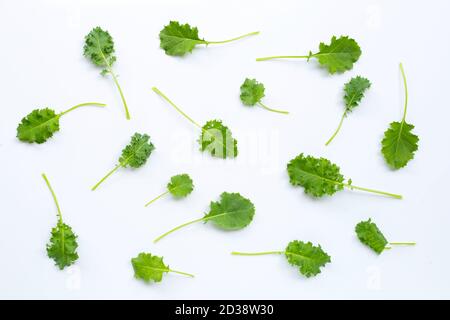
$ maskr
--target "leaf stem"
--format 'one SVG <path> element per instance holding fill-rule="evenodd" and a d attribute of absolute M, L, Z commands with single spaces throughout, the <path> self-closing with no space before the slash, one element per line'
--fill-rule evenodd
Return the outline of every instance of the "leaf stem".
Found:
<path fill-rule="evenodd" d="M 389 242 L 389 245 L 396 246 L 394 245 L 405 246 L 412 246 L 416 245 L 416 242 Z"/>
<path fill-rule="evenodd" d="M 186 223 L 180 225 L 174 228 L 163 234 L 155 239 L 154 240 L 153 242 L 156 243 L 166 236 L 184 227 L 198 222 L 205 221 L 207 220 L 204 217 L 202 218 L 190 221 Z"/>
<path fill-rule="evenodd" d="M 110 171 L 96 184 L 91 188 L 92 191 L 96 190 L 101 183 L 103 182 L 118 169 L 121 167 L 121 164 L 116 165 L 111 171 Z"/>
<path fill-rule="evenodd" d="M 275 59 L 308 59 L 314 56 L 314 55 L 301 56 L 291 55 L 281 56 L 282 55 L 278 56 L 273 56 L 256 58 L 256 61 L 265 61 Z"/>
<path fill-rule="evenodd" d="M 169 190 L 168 190 L 163 193 L 159 195 L 145 204 L 145 207 L 149 206 L 152 203 L 164 196 L 168 194 L 169 192 Z"/>
<path fill-rule="evenodd" d="M 85 103 L 82 103 L 74 106 L 70 108 L 65 111 L 62 112 L 58 115 L 60 116 L 64 115 L 78 108 L 86 106 L 90 106 L 105 107 L 106 105 L 106 104 L 95 102 L 89 102 Z"/>
<path fill-rule="evenodd" d="M 279 254 L 283 254 L 286 252 L 284 251 L 275 251 L 257 252 L 252 253 L 246 252 L 238 252 L 234 251 L 230 253 L 233 255 L 246 256 L 257 256 L 264 255 Z"/>
<path fill-rule="evenodd" d="M 377 190 L 366 188 L 356 186 L 344 183 L 339 183 L 343 186 L 351 189 L 355 189 L 372 193 L 383 195 L 398 199 L 402 199 L 403 198 L 402 195 L 395 194 Z"/>
<path fill-rule="evenodd" d="M 408 101 L 408 90 L 406 77 L 402 63 L 399 64 L 403 80 L 405 93 L 405 97 L 404 112 L 402 120 L 402 123 L 404 123 L 406 118 Z"/>
<path fill-rule="evenodd" d="M 152 90 L 156 93 L 163 98 L 171 105 L 182 115 L 192 123 L 196 126 L 202 129 L 202 126 L 200 125 L 185 113 L 177 106 L 163 93 L 157 88 L 156 87 L 152 87 Z"/>
<path fill-rule="evenodd" d="M 337 128 L 331 137 L 325 144 L 327 146 L 329 145 L 336 136 L 340 130 L 344 120 L 347 114 L 347 110 L 346 112 L 345 110 L 341 118 L 341 119 Z"/>
<path fill-rule="evenodd" d="M 270 108 L 265 105 L 261 102 L 259 100 L 258 105 L 259 105 L 263 108 L 269 111 L 278 113 L 283 114 L 289 114 L 289 112 L 287 111 L 278 110 Z"/>
<path fill-rule="evenodd" d="M 42 176 L 46 183 L 51 193 L 54 200 L 55 204 L 57 208 L 59 222 L 57 223 L 61 224 L 63 223 L 61 210 L 55 193 L 52 187 L 51 186 L 49 181 L 45 173 L 42 173 Z"/>
<path fill-rule="evenodd" d="M 241 36 L 226 40 L 220 41 L 207 41 L 203 42 L 207 45 L 212 44 L 219 44 L 228 43 L 234 41 L 239 40 L 246 37 L 254 35 L 257 35 L 261 32 L 257 31 L 255 32 L 253 32 L 242 35 Z"/>
<path fill-rule="evenodd" d="M 123 103 L 126 115 L 126 119 L 129 120 L 131 119 L 128 107 L 123 92 L 119 83 L 116 76 L 111 67 L 108 67 L 108 69 L 113 78 L 114 83 L 115 83 L 117 88 L 118 88 L 121 99 Z"/>
<path fill-rule="evenodd" d="M 180 271 L 169 269 L 168 270 L 169 272 L 178 273 L 176 274 L 184 275 L 190 277 L 192 277 L 193 279 L 194 275 L 192 274 Z"/>

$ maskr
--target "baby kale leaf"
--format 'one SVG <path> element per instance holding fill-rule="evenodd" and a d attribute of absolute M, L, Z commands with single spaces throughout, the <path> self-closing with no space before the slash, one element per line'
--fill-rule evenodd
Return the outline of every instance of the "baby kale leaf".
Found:
<path fill-rule="evenodd" d="M 192 27 L 188 24 L 181 24 L 176 21 L 170 21 L 171 22 L 161 30 L 159 35 L 160 41 L 160 47 L 164 50 L 167 55 L 176 56 L 182 56 L 187 53 L 191 53 L 195 46 L 201 44 L 205 45 L 226 43 L 241 39 L 248 36 L 260 34 L 257 32 L 253 32 L 232 39 L 221 41 L 209 41 L 199 38 L 197 27 Z"/>
<path fill-rule="evenodd" d="M 202 128 L 201 136 L 199 141 L 201 146 L 201 151 L 205 151 L 209 152 L 212 156 L 222 158 L 232 158 L 236 157 L 238 153 L 237 144 L 237 140 L 234 139 L 231 132 L 227 126 L 223 125 L 221 120 L 209 120 Z"/>
<path fill-rule="evenodd" d="M 299 272 L 303 275 L 307 277 L 315 276 L 321 272 L 321 268 L 327 263 L 331 262 L 330 256 L 322 250 L 321 245 L 315 246 L 310 242 L 306 242 L 295 240 L 290 242 L 284 251 L 270 251 L 250 253 L 246 252 L 232 252 L 233 255 L 250 256 L 254 256 L 274 254 L 284 254 L 290 264 L 299 268 Z"/>
<path fill-rule="evenodd" d="M 211 202 L 210 206 L 210 210 L 204 217 L 185 223 L 174 228 L 160 236 L 154 240 L 155 243 L 173 232 L 191 224 L 199 222 L 206 222 L 211 221 L 219 228 L 225 230 L 240 230 L 250 224 L 253 219 L 255 212 L 255 208 L 253 204 L 249 199 L 245 198 L 238 193 L 229 193 L 225 192 L 220 195 L 220 200 L 216 202 Z"/>
<path fill-rule="evenodd" d="M 47 250 L 48 257 L 54 260 L 56 265 L 62 270 L 67 266 L 71 265 L 78 259 L 78 255 L 76 251 L 78 246 L 77 241 L 77 236 L 73 232 L 71 227 L 63 222 L 62 214 L 56 195 L 51 186 L 50 183 L 45 174 L 41 174 L 46 183 L 53 197 L 57 210 L 58 221 L 56 226 L 51 231 L 51 236 L 46 248 Z"/>
<path fill-rule="evenodd" d="M 130 259 L 134 270 L 135 278 L 141 279 L 146 282 L 161 282 L 164 273 L 173 272 L 171 273 L 176 273 L 191 277 L 195 277 L 193 275 L 183 272 L 170 269 L 168 265 L 165 265 L 163 261 L 163 257 L 156 256 L 149 253 L 140 253 L 137 257 Z"/>
<path fill-rule="evenodd" d="M 85 37 L 84 56 L 92 62 L 96 66 L 103 68 L 101 72 L 102 75 L 110 74 L 112 77 L 121 97 L 122 102 L 124 106 L 126 117 L 129 121 L 130 116 L 127 104 L 121 87 L 117 79 L 117 75 L 113 72 L 112 66 L 116 60 L 114 45 L 114 41 L 108 31 L 106 31 L 99 27 L 94 27 Z"/>
<path fill-rule="evenodd" d="M 188 174 L 180 174 L 171 177 L 170 181 L 167 185 L 167 191 L 159 195 L 147 203 L 145 206 L 147 206 L 169 193 L 176 198 L 182 198 L 187 196 L 193 191 L 194 187 L 192 180 Z"/>
<path fill-rule="evenodd" d="M 346 187 L 353 190 L 354 189 L 392 197 L 398 199 L 402 199 L 401 195 L 394 194 L 385 192 L 356 186 L 349 182 L 345 183 L 343 175 L 340 172 L 340 168 L 335 164 L 324 158 L 317 158 L 310 156 L 304 156 L 302 153 L 288 163 L 287 167 L 290 183 L 294 186 L 303 186 L 305 193 L 318 198 L 327 195 L 332 195 Z"/>
<path fill-rule="evenodd" d="M 256 104 L 265 109 L 269 111 L 274 112 L 285 114 L 288 114 L 289 112 L 269 108 L 260 101 L 265 95 L 264 93 L 265 89 L 264 85 L 253 79 L 246 78 L 244 82 L 240 88 L 240 98 L 243 104 L 247 106 L 255 106 Z"/>
<path fill-rule="evenodd" d="M 355 228 L 355 231 L 360 241 L 371 248 L 379 255 L 385 248 L 388 242 L 384 236 L 375 223 L 371 222 L 371 218 L 367 221 L 363 221 L 357 224 Z"/>
<path fill-rule="evenodd" d="M 393 242 L 389 243 L 383 234 L 379 229 L 375 223 L 369 219 L 366 221 L 362 221 L 356 225 L 355 230 L 358 238 L 361 242 L 369 247 L 378 254 L 381 254 L 385 249 L 389 249 L 392 247 L 387 246 L 388 244 L 392 246 L 399 245 L 415 245 L 415 242 Z"/>
<path fill-rule="evenodd" d="M 135 133 L 131 138 L 130 142 L 122 151 L 122 153 L 119 159 L 119 163 L 109 172 L 95 185 L 91 188 L 94 190 L 104 181 L 111 175 L 120 168 L 124 168 L 129 167 L 134 168 L 138 168 L 144 165 L 147 161 L 152 152 L 155 148 L 151 142 L 150 137 L 146 134 Z"/>
<path fill-rule="evenodd" d="M 355 62 L 357 62 L 361 54 L 361 50 L 357 42 L 347 36 L 342 36 L 338 38 L 333 36 L 329 45 L 324 43 L 320 43 L 318 52 L 314 54 L 310 51 L 308 55 L 298 56 L 293 55 L 289 56 L 274 56 L 255 59 L 258 61 L 262 61 L 274 59 L 293 58 L 307 59 L 308 62 L 312 58 L 316 58 L 321 65 L 327 69 L 330 74 L 341 73 L 352 69 Z"/>
<path fill-rule="evenodd" d="M 351 112 L 357 107 L 364 96 L 365 91 L 370 88 L 371 84 L 369 80 L 362 77 L 359 76 L 352 78 L 349 82 L 345 84 L 344 89 L 345 94 L 344 97 L 345 105 L 345 109 L 337 128 L 331 137 L 326 143 L 328 146 L 334 138 L 338 133 L 342 125 L 345 118 Z"/>
<path fill-rule="evenodd" d="M 381 143 L 382 145 L 382 153 L 388 165 L 393 169 L 399 169 L 405 167 L 409 161 L 413 159 L 415 153 L 418 149 L 418 145 L 419 137 L 412 132 L 415 126 L 406 122 L 406 118 L 408 102 L 408 91 L 405 73 L 402 64 L 400 64 L 400 68 L 403 79 L 405 92 L 405 100 L 403 117 L 401 122 L 392 122 L 389 127 L 384 133 L 384 137 Z"/>
<path fill-rule="evenodd" d="M 48 108 L 40 109 L 36 109 L 23 118 L 17 128 L 17 138 L 21 141 L 40 144 L 45 142 L 52 137 L 54 133 L 59 131 L 60 127 L 60 123 L 59 121 L 61 117 L 71 111 L 84 106 L 95 106 L 102 107 L 106 106 L 105 104 L 94 102 L 85 103 L 79 104 L 61 113 L 57 113 L 52 109 Z"/>
<path fill-rule="evenodd" d="M 289 243 L 285 251 L 286 258 L 291 265 L 299 267 L 299 272 L 307 277 L 315 276 L 321 272 L 320 268 L 327 263 L 331 262 L 329 255 L 323 251 L 320 245 L 315 246 L 310 242 L 305 243 L 305 242 L 294 240 Z"/>
<path fill-rule="evenodd" d="M 203 126 L 202 126 L 185 113 L 177 106 L 163 93 L 155 87 L 151 89 L 165 100 L 189 121 L 201 130 L 201 135 L 198 141 L 200 145 L 200 150 L 209 152 L 212 156 L 222 158 L 232 158 L 236 157 L 238 153 L 237 140 L 233 138 L 231 131 L 219 120 L 210 120 Z"/>

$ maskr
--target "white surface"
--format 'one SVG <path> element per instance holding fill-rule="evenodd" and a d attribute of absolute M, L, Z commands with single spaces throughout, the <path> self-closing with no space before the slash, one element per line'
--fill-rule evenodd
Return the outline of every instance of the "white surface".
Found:
<path fill-rule="evenodd" d="M 0 231 L 0 298 L 126 298 L 149 299 L 184 298 L 450 298 L 448 182 L 450 178 L 448 79 L 450 46 L 448 13 L 449 1 L 348 1 L 22 1 L 0 1 L 2 115 L 0 119 L 1 216 Z M 349 191 L 340 192 L 332 197 L 314 200 L 289 185 L 285 168 L 287 161 L 302 152 L 331 159 L 355 184 L 404 194 L 403 201 Z M 152 239 L 175 225 L 201 216 L 222 191 L 239 192 L 253 201 L 257 210 L 253 224 L 239 232 L 223 232 L 210 225 L 194 224 L 153 245 Z M 380 140 L 389 123 L 402 117 L 403 89 L 397 63 L 404 62 L 410 91 L 408 121 L 416 125 L 415 131 L 420 137 L 419 151 L 406 168 L 395 173 L 387 168 L 380 153 Z M 302 54 L 316 50 L 320 41 L 328 42 L 332 35 L 349 35 L 358 41 L 364 52 L 352 71 L 331 77 L 313 61 L 287 61 L 255 62 L 256 57 L 277 54 Z M 197 130 L 150 90 L 155 84 L 200 123 L 212 118 L 222 118 L 238 139 L 240 154 L 236 161 L 213 159 L 197 151 Z M 30 145 L 16 141 L 15 132 L 20 119 L 34 108 L 48 106 L 60 110 L 90 100 L 108 103 L 108 109 L 84 108 L 62 118 L 60 132 L 44 145 Z M 197 49 L 185 58 L 168 57 L 159 47 L 158 32 L 172 19 L 198 26 L 201 36 L 216 41 L 260 29 L 261 35 L 230 44 Z M 318 277 L 305 279 L 280 256 L 234 257 L 228 253 L 233 250 L 248 251 L 283 249 L 292 238 L 319 243 L 333 258 Z M 104 78 L 82 55 L 83 37 L 97 24 L 108 30 L 115 39 L 118 62 L 114 65 L 128 101 L 132 119 L 126 122 L 119 95 L 111 79 Z M 79 236 L 79 261 L 66 271 L 59 271 L 46 256 L 45 248 L 51 228 L 56 222 L 54 203 L 40 174 L 46 172 L 57 193 L 65 220 Z M 121 150 L 135 131 L 149 133 L 156 147 L 147 165 L 139 170 L 120 170 L 93 193 L 89 188 L 116 163 Z M 196 274 L 194 280 L 169 273 L 162 283 L 148 285 L 134 279 L 130 259 L 143 251 L 163 256 L 171 267 Z M 416 248 L 399 248 L 377 256 L 358 242 L 353 230 L 356 223 L 371 216 L 391 241 L 418 241 Z M 330 147 L 323 147 L 342 115 L 342 85 L 355 75 L 367 76 L 373 84 L 361 106 L 347 118 L 340 133 Z M 266 105 L 291 111 L 289 117 L 242 106 L 238 98 L 239 87 L 245 77 L 255 77 L 266 85 Z M 161 192 L 171 175 L 184 172 L 191 174 L 197 187 L 191 196 L 179 202 L 167 197 L 144 209 L 143 203 Z"/>

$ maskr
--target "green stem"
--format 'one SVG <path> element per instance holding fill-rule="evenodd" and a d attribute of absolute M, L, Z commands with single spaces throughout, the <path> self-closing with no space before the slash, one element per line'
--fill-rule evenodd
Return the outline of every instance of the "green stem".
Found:
<path fill-rule="evenodd" d="M 340 130 L 343 123 L 345 116 L 346 118 L 347 111 L 345 111 L 342 116 L 338 126 L 337 128 L 331 137 L 326 143 L 325 145 L 328 146 L 336 136 Z"/>
<path fill-rule="evenodd" d="M 275 59 L 310 59 L 313 55 L 302 56 L 288 55 L 286 56 L 272 56 L 266 57 L 256 58 L 256 61 L 263 61 Z"/>
<path fill-rule="evenodd" d="M 190 277 L 192 277 L 193 279 L 194 276 L 195 275 L 184 272 L 170 269 L 167 270 L 170 272 L 171 272 L 183 275 Z"/>
<path fill-rule="evenodd" d="M 262 255 L 279 254 L 283 254 L 286 252 L 284 251 L 275 251 L 257 252 L 253 253 L 243 252 L 238 252 L 234 251 L 230 253 L 233 255 L 248 256 L 258 256 Z"/>
<path fill-rule="evenodd" d="M 404 123 L 406 118 L 408 101 L 408 89 L 407 84 L 406 77 L 402 63 L 399 64 L 403 80 L 405 93 L 405 98 L 404 111 L 402 121 L 402 123 Z"/>
<path fill-rule="evenodd" d="M 416 245 L 416 242 L 390 242 L 389 245 L 393 245 L 393 246 L 397 245 L 402 246 L 412 246 Z"/>
<path fill-rule="evenodd" d="M 163 98 L 172 106 L 182 115 L 192 123 L 196 126 L 202 129 L 202 126 L 200 125 L 185 113 L 177 106 L 163 93 L 157 88 L 156 87 L 152 87 L 152 90 L 156 93 Z"/>
<path fill-rule="evenodd" d="M 114 83 L 115 83 L 117 88 L 118 88 L 124 107 L 126 115 L 126 119 L 129 120 L 131 119 L 127 104 L 123 92 L 119 83 L 116 76 L 111 67 L 108 68 L 108 69 L 113 78 Z"/>
<path fill-rule="evenodd" d="M 219 44 L 228 43 L 234 41 L 239 40 L 246 37 L 254 35 L 258 35 L 259 33 L 259 31 L 257 31 L 255 32 L 248 33 L 246 34 L 241 36 L 226 40 L 220 41 L 205 41 L 203 42 L 207 45 L 212 44 Z"/>
<path fill-rule="evenodd" d="M 270 108 L 265 105 L 261 102 L 258 102 L 259 105 L 263 108 L 269 111 L 278 113 L 283 114 L 289 114 L 289 112 L 287 111 L 278 110 Z"/>
<path fill-rule="evenodd" d="M 61 210 L 55 193 L 52 187 L 51 186 L 49 181 L 44 172 L 43 174 L 42 172 L 42 176 L 46 183 L 51 193 L 54 200 L 55 204 L 57 208 L 59 223 L 60 224 L 62 224 L 63 223 Z"/>
<path fill-rule="evenodd" d="M 115 167 L 110 171 L 96 184 L 91 188 L 92 191 L 96 190 L 100 184 L 104 181 L 118 169 L 122 166 L 119 164 L 117 165 L 115 166 L 117 167 Z"/>
<path fill-rule="evenodd" d="M 58 115 L 60 116 L 64 115 L 78 108 L 86 106 L 90 106 L 105 107 L 106 105 L 106 104 L 95 102 L 86 102 L 88 103 L 84 103 L 76 105 L 70 108 L 65 111 L 62 112 Z"/>
<path fill-rule="evenodd" d="M 145 208 L 146 207 L 157 200 L 169 193 L 168 189 L 167 191 L 159 195 L 145 204 Z"/>
<path fill-rule="evenodd" d="M 351 189 L 355 189 L 372 193 L 383 195 L 391 197 L 398 199 L 402 199 L 403 198 L 402 195 L 395 194 L 377 190 L 366 188 L 356 186 L 344 183 L 339 183 L 343 186 Z"/>
<path fill-rule="evenodd" d="M 189 222 L 182 224 L 172 229 L 167 232 L 156 238 L 153 242 L 156 243 L 166 236 L 186 226 L 199 222 L 208 220 L 210 219 L 201 218 L 199 219 L 193 220 Z"/>

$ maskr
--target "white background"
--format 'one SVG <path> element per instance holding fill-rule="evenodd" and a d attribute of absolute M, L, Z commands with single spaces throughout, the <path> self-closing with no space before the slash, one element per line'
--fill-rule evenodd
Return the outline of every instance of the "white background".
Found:
<path fill-rule="evenodd" d="M 450 178 L 448 81 L 450 44 L 448 15 L 449 1 L 254 1 L 18 1 L 0 1 L 0 77 L 1 97 L 0 136 L 0 298 L 135 298 L 139 299 L 198 298 L 286 298 L 290 299 L 335 298 L 450 298 L 448 185 Z M 340 166 L 343 174 L 353 179 L 354 184 L 404 194 L 402 201 L 347 190 L 323 199 L 310 199 L 301 189 L 290 186 L 285 168 L 288 161 L 300 153 L 326 157 Z M 222 191 L 239 192 L 253 201 L 257 209 L 253 223 L 243 231 L 222 232 L 210 224 L 194 224 L 153 245 L 152 239 L 173 226 L 201 216 Z M 419 151 L 406 168 L 395 172 L 387 168 L 380 152 L 380 142 L 389 122 L 401 120 L 404 95 L 398 64 L 404 62 L 410 91 L 408 119 L 420 137 Z M 255 62 L 255 57 L 279 54 L 306 54 L 317 49 L 321 41 L 329 42 L 332 35 L 348 35 L 356 39 L 364 52 L 354 69 L 341 75 L 330 76 L 313 60 Z M 156 85 L 198 122 L 216 118 L 223 119 L 239 142 L 240 155 L 235 161 L 214 159 L 200 153 L 196 141 L 199 131 L 150 90 Z M 107 109 L 83 108 L 61 118 L 61 131 L 43 145 L 20 143 L 15 137 L 18 121 L 36 107 L 51 107 L 60 112 L 75 104 L 92 100 L 108 103 Z M 83 37 L 96 25 L 107 29 L 115 39 L 117 62 L 114 66 L 129 104 L 132 120 L 126 121 L 118 93 L 111 79 L 105 78 L 82 55 Z M 222 40 L 259 29 L 260 35 L 230 44 L 198 48 L 184 58 L 169 57 L 159 47 L 158 32 L 172 19 L 199 27 L 200 36 L 208 40 Z M 231 250 L 249 251 L 282 250 L 293 238 L 320 244 L 333 259 L 316 278 L 306 279 L 281 256 L 237 257 L 229 255 Z M 60 272 L 46 255 L 45 246 L 56 220 L 56 208 L 40 174 L 46 172 L 59 198 L 65 220 L 79 236 L 79 259 L 74 266 Z M 115 165 L 122 149 L 135 131 L 149 133 L 156 147 L 147 164 L 138 170 L 121 169 L 93 193 L 89 188 Z M 159 284 L 147 284 L 134 279 L 130 259 L 143 251 L 163 256 L 171 267 L 196 274 L 194 279 L 169 273 Z M 353 230 L 356 223 L 371 216 L 390 241 L 417 241 L 417 247 L 395 249 L 378 256 L 358 242 Z M 335 128 L 343 110 L 342 87 L 355 74 L 369 78 L 373 84 L 359 108 L 346 119 L 339 135 L 329 147 L 323 146 Z M 288 117 L 240 104 L 239 88 L 245 77 L 254 77 L 266 85 L 266 105 L 292 111 Z M 142 204 L 163 191 L 171 175 L 188 172 L 197 186 L 189 198 L 176 202 L 169 196 L 144 209 Z"/>

